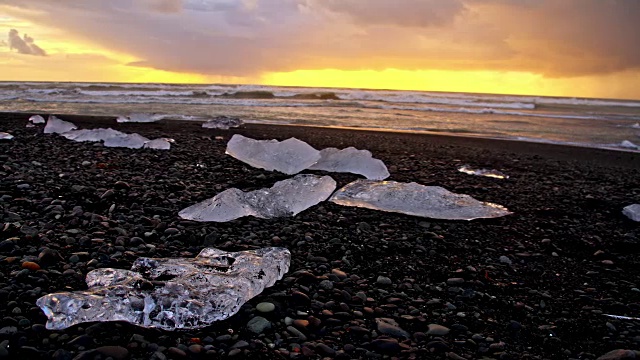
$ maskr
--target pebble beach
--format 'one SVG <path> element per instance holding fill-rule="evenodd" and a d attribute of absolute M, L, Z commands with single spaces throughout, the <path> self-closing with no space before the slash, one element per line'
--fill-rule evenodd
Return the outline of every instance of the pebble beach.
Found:
<path fill-rule="evenodd" d="M 15 136 L 0 145 L 0 359 L 216 359 L 220 358 L 279 359 L 629 359 L 640 358 L 640 224 L 622 215 L 622 207 L 640 202 L 640 153 L 634 152 L 464 137 L 294 126 L 249 124 L 228 130 L 202 129 L 200 123 L 164 120 L 148 124 L 116 123 L 115 118 L 57 115 L 83 128 L 108 127 L 153 138 L 168 137 L 176 140 L 170 150 L 107 148 L 99 144 L 74 142 L 57 135 L 43 134 L 42 127 L 26 128 L 30 114 L 0 112 L 0 129 Z M 391 180 L 433 185 L 507 207 L 513 214 L 501 218 L 466 221 L 435 220 L 323 202 L 291 218 L 263 219 L 247 217 L 223 223 L 201 223 L 179 219 L 178 211 L 233 187 L 246 191 L 269 187 L 289 175 L 255 169 L 225 154 L 226 144 L 234 133 L 257 139 L 299 138 L 317 149 L 354 147 L 368 150 L 387 165 Z M 193 257 L 207 246 L 235 252 L 270 246 L 286 247 L 291 253 L 291 268 L 284 278 L 246 303 L 236 315 L 199 330 L 171 331 L 144 328 L 121 322 L 86 323 L 55 331 L 45 329 L 46 317 L 34 301 L 51 292 L 86 290 L 84 278 L 88 271 L 106 267 L 128 269 L 137 257 Z M 508 180 L 474 176 L 456 171 L 463 164 L 502 171 Z M 333 177 L 340 187 L 360 177 L 352 174 L 304 171 Z"/>

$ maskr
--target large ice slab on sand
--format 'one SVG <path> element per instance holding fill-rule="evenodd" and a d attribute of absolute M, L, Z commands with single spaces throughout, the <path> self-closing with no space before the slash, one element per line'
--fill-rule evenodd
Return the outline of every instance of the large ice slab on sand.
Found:
<path fill-rule="evenodd" d="M 497 170 L 491 169 L 479 169 L 473 168 L 468 165 L 463 165 L 458 168 L 458 171 L 471 175 L 482 176 L 500 179 L 508 179 L 509 176 Z"/>
<path fill-rule="evenodd" d="M 493 218 L 512 214 L 507 209 L 500 205 L 479 201 L 467 195 L 456 194 L 438 186 L 426 186 L 415 183 L 402 183 L 390 181 L 357 180 L 336 191 L 329 201 L 346 206 L 352 206 L 438 219 L 457 220 L 471 220 L 481 218 Z"/>
<path fill-rule="evenodd" d="M 362 175 L 371 180 L 381 180 L 386 179 L 390 175 L 386 166 L 381 160 L 372 158 L 372 154 L 367 150 L 359 150 L 353 147 L 350 147 L 340 150 L 336 148 L 326 148 L 320 151 L 321 160 L 309 167 L 308 170 L 320 170 L 334 172 L 347 172 Z"/>
<path fill-rule="evenodd" d="M 252 216 L 262 218 L 291 217 L 325 200 L 332 194 L 336 187 L 336 182 L 329 176 L 321 176 L 303 174 L 275 183 L 273 187 L 247 192 L 234 188 L 226 190 L 212 198 L 186 208 L 179 212 L 180 218 L 197 221 L 205 221 L 224 222 L 246 216 Z"/>
<path fill-rule="evenodd" d="M 228 129 L 234 127 L 238 127 L 242 125 L 243 121 L 238 118 L 227 116 L 218 116 L 202 124 L 202 128 L 224 129 Z"/>
<path fill-rule="evenodd" d="M 29 118 L 29 121 L 34 124 L 43 124 L 45 123 L 45 119 L 42 116 L 38 115 L 34 115 Z"/>
<path fill-rule="evenodd" d="M 127 134 L 110 128 L 98 128 L 96 129 L 83 129 L 68 131 L 60 135 L 66 138 L 78 142 L 94 142 L 103 141 L 111 137 L 118 136 L 123 136 Z"/>
<path fill-rule="evenodd" d="M 119 123 L 129 122 L 142 123 L 147 123 L 159 121 L 163 118 L 163 115 L 156 114 L 140 113 L 133 113 L 127 116 L 120 116 L 115 120 Z"/>
<path fill-rule="evenodd" d="M 624 207 L 622 213 L 629 218 L 634 221 L 640 221 L 640 204 L 633 204 L 628 206 Z"/>
<path fill-rule="evenodd" d="M 47 134 L 52 133 L 56 133 L 61 134 L 73 130 L 78 129 L 73 123 L 62 120 L 53 115 L 50 115 L 44 129 L 44 133 Z"/>
<path fill-rule="evenodd" d="M 295 174 L 305 169 L 320 160 L 320 152 L 304 142 L 295 138 L 290 138 L 281 142 L 276 140 L 257 140 L 245 137 L 236 133 L 227 144 L 226 153 L 237 159 L 257 168 L 261 168 L 270 171 L 276 170 L 290 175 Z"/>
<path fill-rule="evenodd" d="M 130 270 L 104 268 L 91 271 L 86 275 L 87 291 L 52 293 L 39 298 L 36 303 L 48 318 L 46 329 L 59 330 L 84 322 L 99 321 L 124 321 L 144 327 L 168 330 L 201 328 L 234 315 L 244 303 L 262 292 L 264 288 L 271 286 L 289 270 L 291 254 L 287 249 L 273 247 L 241 252 L 227 252 L 213 248 L 205 248 L 194 258 L 138 258 Z"/>

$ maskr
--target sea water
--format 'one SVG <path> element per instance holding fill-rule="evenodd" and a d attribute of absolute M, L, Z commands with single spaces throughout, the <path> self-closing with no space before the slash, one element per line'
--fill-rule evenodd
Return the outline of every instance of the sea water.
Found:
<path fill-rule="evenodd" d="M 360 128 L 393 131 L 419 132 L 564 144 L 634 151 L 640 150 L 636 145 L 640 144 L 640 101 L 622 100 L 459 93 L 379 90 L 211 84 L 207 85 L 177 84 L 88 83 L 30 82 L 0 82 L 0 112 L 16 112 L 121 116 L 133 113 L 153 113 L 167 119 L 202 121 L 221 115 L 240 117 L 246 123 L 285 124 L 311 126 Z"/>

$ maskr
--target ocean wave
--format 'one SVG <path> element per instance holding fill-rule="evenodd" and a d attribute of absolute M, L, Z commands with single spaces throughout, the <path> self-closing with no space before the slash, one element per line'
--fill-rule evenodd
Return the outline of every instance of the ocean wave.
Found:
<path fill-rule="evenodd" d="M 604 118 L 602 116 L 584 115 L 553 114 L 545 113 L 522 112 L 512 111 L 507 111 L 499 109 L 487 108 L 480 109 L 460 108 L 422 107 L 403 106 L 385 105 L 381 105 L 379 106 L 366 106 L 370 108 L 376 108 L 388 110 L 405 110 L 414 111 L 437 112 L 466 113 L 469 114 L 486 114 L 509 115 L 516 116 L 539 117 L 569 119 L 599 120 Z"/>
<path fill-rule="evenodd" d="M 350 91 L 338 95 L 339 99 L 350 100 L 381 101 L 391 103 L 437 104 L 442 105 L 458 106 L 479 107 L 504 108 L 511 109 L 535 109 L 535 104 L 528 102 L 512 102 L 486 101 L 486 97 L 483 99 L 476 97 L 434 96 L 427 93 L 419 93 L 411 92 L 407 93 L 399 92 L 384 92 L 362 91 Z"/>

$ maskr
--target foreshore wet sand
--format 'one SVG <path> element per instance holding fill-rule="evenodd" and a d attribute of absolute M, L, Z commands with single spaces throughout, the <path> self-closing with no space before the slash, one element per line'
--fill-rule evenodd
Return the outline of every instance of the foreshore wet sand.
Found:
<path fill-rule="evenodd" d="M 230 130 L 202 129 L 199 123 L 171 121 L 117 124 L 113 118 L 59 115 L 82 128 L 108 127 L 153 138 L 170 137 L 177 141 L 169 151 L 106 148 L 42 133 L 42 127 L 26 128 L 29 113 L 0 115 L 0 130 L 12 133 L 16 138 L 0 143 L 0 304 L 0 355 L 38 359 L 118 359 L 209 358 L 230 357 L 255 359 L 394 358 L 595 359 L 612 350 L 640 350 L 640 320 L 616 319 L 605 315 L 640 317 L 640 225 L 622 215 L 622 207 L 640 202 L 640 153 L 521 142 L 436 135 L 253 124 Z M 225 223 L 197 223 L 179 219 L 177 211 L 234 186 L 245 191 L 267 187 L 290 176 L 253 168 L 225 154 L 226 143 L 235 132 L 255 139 L 284 139 L 294 136 L 317 148 L 352 146 L 370 151 L 389 166 L 390 180 L 442 186 L 448 190 L 505 206 L 515 214 L 501 218 L 469 221 L 443 221 L 322 203 L 291 218 L 266 220 L 247 217 Z M 286 277 L 244 305 L 238 314 L 204 329 L 172 332 L 142 328 L 126 323 L 83 323 L 58 332 L 44 329 L 46 318 L 34 301 L 46 293 L 87 289 L 83 276 L 95 267 L 129 268 L 137 257 L 194 257 L 204 246 L 234 251 L 281 245 L 292 252 L 291 268 Z M 500 170 L 511 177 L 496 179 L 469 175 L 456 171 L 461 164 Z M 358 178 L 355 174 L 331 174 L 340 187 Z M 276 305 L 273 311 L 261 314 L 255 306 L 263 301 Z M 248 326 L 249 321 L 259 316 L 264 329 Z"/>

